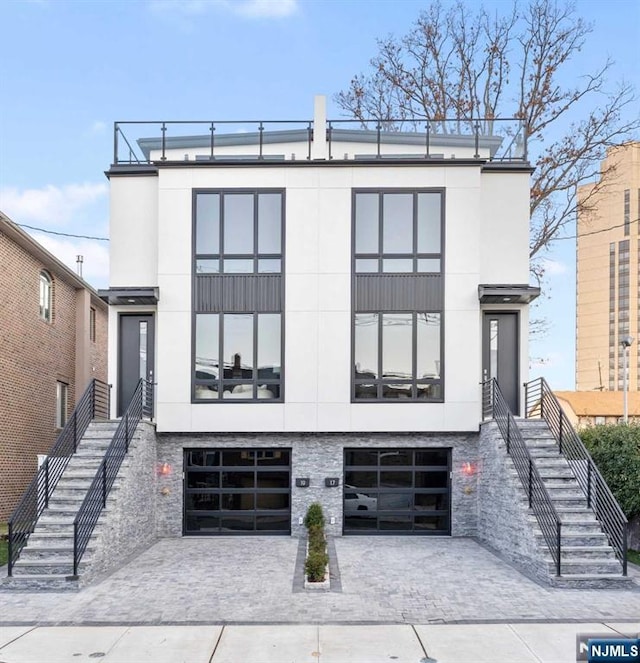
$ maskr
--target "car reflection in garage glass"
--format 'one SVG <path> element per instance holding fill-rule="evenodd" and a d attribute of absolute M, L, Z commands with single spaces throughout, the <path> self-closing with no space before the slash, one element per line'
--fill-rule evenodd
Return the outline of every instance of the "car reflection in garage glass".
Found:
<path fill-rule="evenodd" d="M 345 449 L 345 474 L 343 486 L 344 522 L 344 534 L 392 533 L 449 535 L 450 531 L 450 483 L 451 449 Z"/>

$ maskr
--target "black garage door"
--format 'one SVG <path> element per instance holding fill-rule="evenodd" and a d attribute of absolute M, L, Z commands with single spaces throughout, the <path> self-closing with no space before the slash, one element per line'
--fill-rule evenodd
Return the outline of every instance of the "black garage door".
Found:
<path fill-rule="evenodd" d="M 450 535 L 450 500 L 451 494 L 450 477 L 451 449 L 391 449 L 345 449 L 344 502 L 344 534 L 392 533 L 405 534 L 429 534 Z"/>
<path fill-rule="evenodd" d="M 246 534 L 254 533 L 289 534 L 291 529 L 290 449 L 185 449 L 184 464 L 185 470 L 183 534 L 187 535 Z"/>

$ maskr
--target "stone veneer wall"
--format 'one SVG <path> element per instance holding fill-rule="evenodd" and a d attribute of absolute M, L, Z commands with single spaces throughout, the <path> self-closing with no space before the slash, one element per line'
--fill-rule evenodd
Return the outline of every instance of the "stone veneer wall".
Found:
<path fill-rule="evenodd" d="M 86 570 L 81 570 L 81 583 L 86 583 L 94 577 L 118 566 L 131 554 L 144 550 L 157 538 L 155 518 L 157 477 L 156 476 L 156 437 L 154 425 L 144 421 L 139 424 L 130 446 L 129 451 L 118 474 L 118 489 L 111 492 L 107 501 L 107 508 L 102 514 L 91 543 L 95 547 Z"/>
<path fill-rule="evenodd" d="M 544 549 L 540 547 L 535 535 L 536 525 L 529 515 L 525 492 L 508 455 L 501 435 L 496 423 L 492 421 L 481 425 L 479 446 L 478 525 L 477 537 L 482 542 L 516 564 L 526 573 L 548 581 L 549 575 L 544 559 Z"/>
<path fill-rule="evenodd" d="M 327 522 L 327 533 L 336 536 L 342 535 L 343 455 L 344 448 L 418 448 L 452 448 L 452 536 L 475 536 L 477 532 L 477 474 L 464 474 L 463 465 L 468 462 L 475 466 L 478 460 L 478 434 L 406 434 L 402 433 L 346 434 L 200 434 L 196 435 L 160 434 L 157 438 L 157 463 L 168 463 L 170 473 L 157 477 L 157 534 L 162 537 L 178 537 L 182 535 L 183 508 L 183 449 L 188 448 L 270 448 L 287 447 L 292 449 L 291 483 L 292 487 L 292 535 L 300 535 L 304 529 L 299 522 L 312 502 L 317 501 L 323 505 Z M 325 477 L 340 477 L 340 487 L 327 489 L 324 484 Z M 310 477 L 310 488 L 300 488 L 295 486 L 295 477 Z"/>

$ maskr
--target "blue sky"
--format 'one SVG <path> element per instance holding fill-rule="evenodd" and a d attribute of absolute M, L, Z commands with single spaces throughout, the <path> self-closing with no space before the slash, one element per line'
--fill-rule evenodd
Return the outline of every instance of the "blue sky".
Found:
<path fill-rule="evenodd" d="M 112 128 L 114 120 L 175 119 L 309 119 L 312 115 L 313 94 L 323 93 L 329 97 L 329 117 L 341 116 L 331 97 L 348 86 L 353 75 L 366 69 L 377 38 L 406 32 L 425 3 L 411 0 L 150 0 L 126 1 L 0 0 L 0 25 L 4 26 L 0 62 L 0 208 L 16 222 L 57 231 L 103 237 L 108 235 L 108 184 L 104 174 L 112 158 Z M 535 360 L 531 376 L 544 373 L 555 388 L 574 388 L 575 242 L 558 241 L 549 255 L 545 295 L 534 313 L 549 320 L 548 334 L 532 342 L 531 355 L 545 360 L 542 367 Z M 595 26 L 585 51 L 563 72 L 567 80 L 595 69 L 608 54 L 615 62 L 610 86 L 623 77 L 640 90 L 640 4 L 633 0 L 577 0 L 577 13 Z M 84 275 L 96 288 L 108 285 L 108 243 L 90 240 L 76 240 L 34 232 L 35 237 L 74 268 L 76 253 L 84 254 Z M 499 0 L 491 0 L 484 7 L 499 9 L 504 6 Z"/>

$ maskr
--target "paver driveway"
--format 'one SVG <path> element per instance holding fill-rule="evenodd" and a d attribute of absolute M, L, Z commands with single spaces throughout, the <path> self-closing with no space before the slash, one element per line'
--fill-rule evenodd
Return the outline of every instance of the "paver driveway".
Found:
<path fill-rule="evenodd" d="M 104 579 L 77 592 L 46 593 L 16 592 L 0 587 L 0 624 L 39 623 L 43 624 L 294 623 L 444 623 L 464 621 L 572 621 L 640 620 L 640 575 L 637 570 L 631 590 L 584 590 L 554 589 L 536 584 L 471 539 L 361 536 L 334 539 L 340 576 L 330 592 L 313 593 L 302 590 L 301 550 L 297 539 L 286 537 L 232 537 L 163 539 Z"/>

